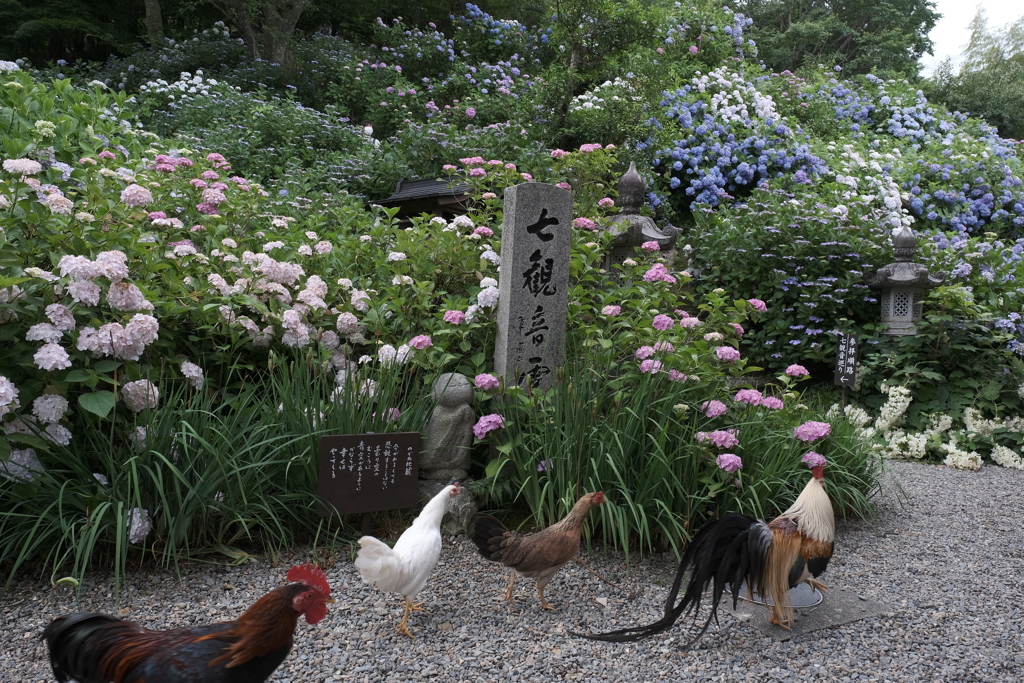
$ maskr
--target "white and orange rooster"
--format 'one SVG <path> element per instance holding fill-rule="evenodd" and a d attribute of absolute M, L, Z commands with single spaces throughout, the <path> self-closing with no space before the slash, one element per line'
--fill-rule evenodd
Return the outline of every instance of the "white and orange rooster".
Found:
<path fill-rule="evenodd" d="M 692 610 L 695 620 L 704 591 L 712 585 L 711 612 L 701 629 L 687 646 L 691 645 L 703 635 L 716 615 L 724 589 L 728 586 L 733 593 L 733 605 L 735 609 L 741 584 L 746 582 L 747 587 L 762 596 L 770 596 L 773 603 L 768 621 L 787 629 L 794 617 L 789 590 L 803 582 L 817 589 L 828 588 L 814 579 L 824 572 L 833 553 L 835 528 L 833 508 L 824 487 L 824 458 L 813 452 L 803 458 L 812 469 L 812 477 L 792 506 L 769 523 L 744 514 L 731 513 L 702 527 L 696 534 L 684 555 L 666 602 L 664 618 L 647 626 L 628 628 L 601 634 L 578 634 L 591 639 L 618 642 L 634 641 L 667 630 L 684 613 Z M 684 595 L 677 606 L 676 600 L 686 569 L 692 570 Z"/>
<path fill-rule="evenodd" d="M 438 560 L 442 546 L 440 525 L 452 499 L 460 493 L 458 483 L 454 482 L 444 488 L 429 501 L 411 525 L 399 538 L 393 548 L 371 536 L 365 536 L 359 539 L 360 549 L 354 562 L 363 580 L 370 585 L 383 590 L 401 595 L 404 600 L 405 614 L 396 632 L 415 637 L 408 629 L 408 620 L 412 611 L 422 611 L 422 602 L 414 604 L 412 600 L 418 595 L 431 575 Z"/>

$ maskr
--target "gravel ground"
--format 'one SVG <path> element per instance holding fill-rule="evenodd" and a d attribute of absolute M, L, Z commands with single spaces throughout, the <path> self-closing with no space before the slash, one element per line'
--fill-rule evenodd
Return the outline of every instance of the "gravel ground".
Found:
<path fill-rule="evenodd" d="M 684 624 L 639 643 L 615 644 L 587 641 L 567 634 L 568 630 L 604 630 L 653 621 L 658 615 L 676 565 L 668 555 L 643 559 L 626 570 L 621 555 L 590 553 L 589 563 L 639 596 L 631 602 L 576 563 L 568 564 L 547 588 L 547 598 L 560 606 L 559 612 L 540 611 L 532 581 L 517 580 L 515 608 L 501 602 L 507 579 L 504 568 L 482 561 L 465 538 L 446 539 L 439 566 L 422 594 L 426 609 L 409 620 L 416 640 L 393 634 L 401 615 L 400 599 L 367 588 L 347 558 L 327 572 L 338 602 L 317 626 L 300 623 L 294 650 L 272 680 L 277 682 L 450 680 L 455 681 L 928 681 L 953 682 L 1024 681 L 1024 532 L 1024 472 L 989 466 L 974 474 L 924 464 L 894 463 L 889 470 L 910 497 L 903 507 L 890 497 L 878 501 L 876 520 L 839 522 L 836 553 L 824 577 L 828 584 L 890 605 L 889 613 L 777 643 L 723 610 L 721 621 L 689 652 L 679 649 L 688 631 Z M 292 557 L 277 566 L 255 561 L 234 569 L 195 564 L 184 569 L 181 582 L 170 572 L 139 572 L 118 608 L 112 603 L 110 575 L 96 575 L 85 584 L 77 602 L 69 591 L 26 582 L 16 585 L 0 606 L 0 624 L 9 644 L 0 655 L 0 681 L 52 681 L 39 633 L 51 618 L 69 612 L 94 610 L 118 613 L 155 629 L 230 619 L 282 581 Z"/>

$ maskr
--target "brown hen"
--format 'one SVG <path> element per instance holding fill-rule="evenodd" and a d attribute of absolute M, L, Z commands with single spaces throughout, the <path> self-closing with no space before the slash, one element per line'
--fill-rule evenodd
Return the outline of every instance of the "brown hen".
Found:
<path fill-rule="evenodd" d="M 561 521 L 538 532 L 522 536 L 506 528 L 500 521 L 486 514 L 479 515 L 474 528 L 473 541 L 485 559 L 501 563 L 512 569 L 505 599 L 512 603 L 512 594 L 516 573 L 535 580 L 543 609 L 555 609 L 545 600 L 544 589 L 561 567 L 575 557 L 580 545 L 582 525 L 590 509 L 604 502 L 604 493 L 599 491 L 584 495 Z"/>

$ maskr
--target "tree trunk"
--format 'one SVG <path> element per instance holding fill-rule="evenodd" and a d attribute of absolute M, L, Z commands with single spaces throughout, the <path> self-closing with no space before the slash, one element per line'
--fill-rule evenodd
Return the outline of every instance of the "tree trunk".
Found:
<path fill-rule="evenodd" d="M 308 0 L 264 0 L 263 11 L 264 22 L 263 35 L 266 58 L 273 63 L 282 64 L 288 64 L 292 63 L 291 52 L 291 37 Z"/>
<path fill-rule="evenodd" d="M 227 0 L 226 3 L 213 2 L 226 16 L 231 23 L 239 30 L 251 58 L 256 59 L 260 58 L 259 46 L 256 34 L 252 24 L 245 11 L 244 0 Z"/>
<path fill-rule="evenodd" d="M 161 9 L 159 0 L 144 0 L 147 34 L 151 49 L 155 52 L 164 46 L 164 34 L 162 26 L 162 20 Z"/>

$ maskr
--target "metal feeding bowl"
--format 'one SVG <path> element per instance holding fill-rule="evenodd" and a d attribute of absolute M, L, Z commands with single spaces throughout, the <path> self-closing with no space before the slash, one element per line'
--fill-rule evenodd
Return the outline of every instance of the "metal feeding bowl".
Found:
<path fill-rule="evenodd" d="M 819 590 L 812 588 L 807 583 L 801 583 L 789 591 L 791 603 L 794 608 L 804 608 L 816 606 L 822 602 L 824 598 L 823 594 Z M 774 604 L 770 597 L 760 595 L 755 592 L 750 599 L 751 602 L 762 605 L 771 606 Z M 745 582 L 739 588 L 738 597 L 744 600 L 748 600 L 747 588 Z M 731 585 L 727 585 L 726 590 L 733 593 Z"/>

